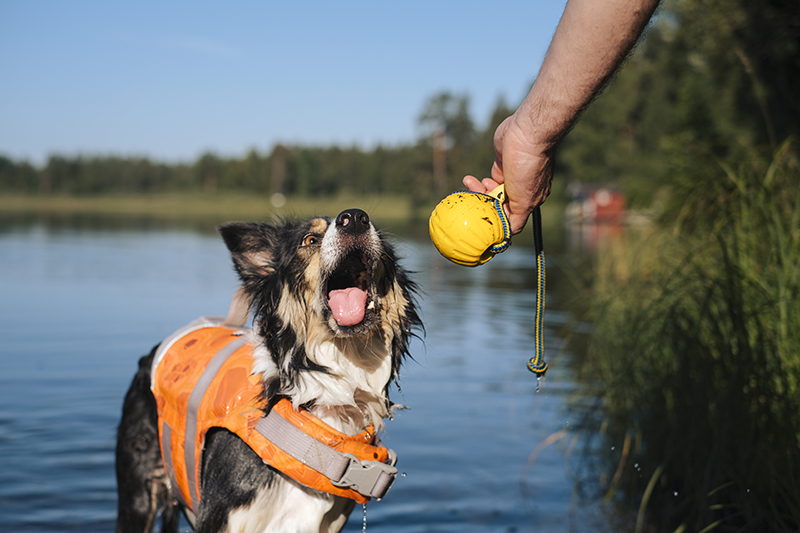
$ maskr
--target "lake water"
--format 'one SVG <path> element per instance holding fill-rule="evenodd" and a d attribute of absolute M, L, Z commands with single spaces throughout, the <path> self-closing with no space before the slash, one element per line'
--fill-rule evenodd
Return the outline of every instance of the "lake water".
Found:
<path fill-rule="evenodd" d="M 0 226 L 0 531 L 113 531 L 116 512 L 114 461 L 115 434 L 123 397 L 141 356 L 166 335 L 200 315 L 225 314 L 237 283 L 226 249 L 218 236 L 185 229 L 100 229 L 92 225 L 57 227 L 30 222 Z M 534 278 L 533 252 L 526 246 L 514 247 L 478 269 L 461 268 L 442 259 L 427 240 L 397 240 L 399 252 L 422 289 L 420 304 L 428 335 L 412 344 L 414 359 L 405 365 L 393 400 L 410 407 L 388 422 L 384 442 L 399 453 L 398 467 L 403 474 L 383 501 L 367 505 L 367 531 L 402 532 L 443 531 L 608 531 L 604 509 L 586 479 L 576 476 L 581 460 L 578 453 L 568 453 L 574 416 L 567 406 L 579 393 L 569 371 L 570 355 L 554 332 L 570 318 L 554 281 L 548 284 L 547 340 L 550 366 L 544 387 L 537 393 L 537 379 L 524 367 L 533 347 Z M 355 532 L 362 529 L 362 510 L 357 506 L 345 530 Z M 554 434 L 566 436 L 534 456 L 537 447 Z"/>

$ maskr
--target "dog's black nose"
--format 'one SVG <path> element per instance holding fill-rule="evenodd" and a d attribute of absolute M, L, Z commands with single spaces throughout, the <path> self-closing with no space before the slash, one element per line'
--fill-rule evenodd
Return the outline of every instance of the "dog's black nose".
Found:
<path fill-rule="evenodd" d="M 343 232 L 356 235 L 364 233 L 369 229 L 370 224 L 369 215 L 361 209 L 353 208 L 341 212 L 336 218 L 335 223 L 337 227 Z"/>

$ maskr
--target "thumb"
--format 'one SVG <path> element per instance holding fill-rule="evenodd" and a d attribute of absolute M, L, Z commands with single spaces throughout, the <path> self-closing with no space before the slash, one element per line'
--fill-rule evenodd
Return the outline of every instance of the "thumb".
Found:
<path fill-rule="evenodd" d="M 529 217 L 529 214 L 512 214 L 514 213 L 508 215 L 511 232 L 515 235 L 520 233 L 525 227 Z"/>

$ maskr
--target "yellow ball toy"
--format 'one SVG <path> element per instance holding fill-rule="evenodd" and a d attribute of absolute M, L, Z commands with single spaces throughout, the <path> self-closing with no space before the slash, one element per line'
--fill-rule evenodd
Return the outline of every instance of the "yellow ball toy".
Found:
<path fill-rule="evenodd" d="M 429 220 L 429 231 L 431 239 L 439 252 L 446 258 L 458 264 L 473 267 L 486 263 L 496 254 L 502 252 L 510 245 L 511 233 L 510 226 L 502 204 L 505 199 L 504 186 L 501 185 L 488 194 L 466 191 L 455 192 L 447 196 L 436 206 Z"/>

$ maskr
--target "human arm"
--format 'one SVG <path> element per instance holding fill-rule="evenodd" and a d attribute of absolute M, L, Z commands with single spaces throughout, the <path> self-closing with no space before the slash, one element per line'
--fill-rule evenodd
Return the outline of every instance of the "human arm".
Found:
<path fill-rule="evenodd" d="M 497 128 L 494 138 L 496 157 L 490 177 L 481 181 L 470 175 L 462 180 L 469 190 L 487 193 L 503 182 L 508 201 L 507 206 L 512 233 L 520 233 L 534 208 L 544 202 L 550 191 L 556 148 L 583 110 L 602 89 L 637 41 L 658 4 L 658 0 L 569 0 L 532 89 L 518 109 Z"/>

